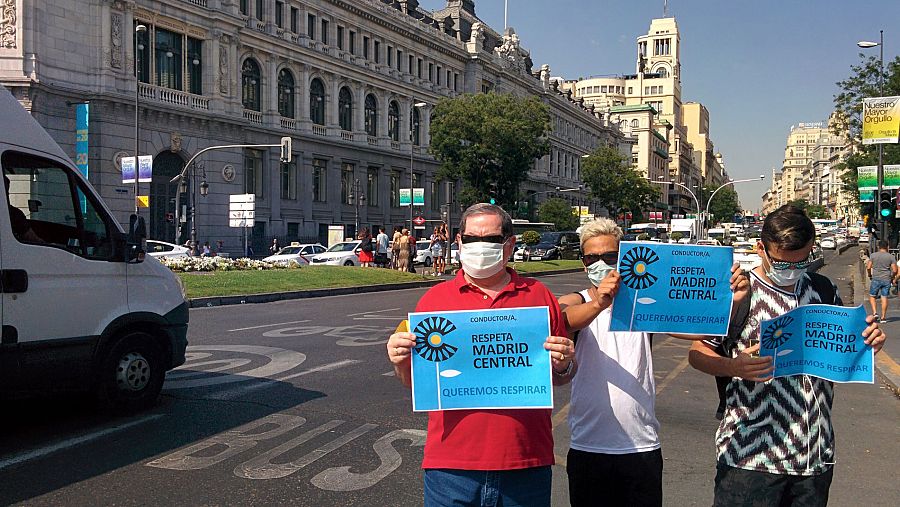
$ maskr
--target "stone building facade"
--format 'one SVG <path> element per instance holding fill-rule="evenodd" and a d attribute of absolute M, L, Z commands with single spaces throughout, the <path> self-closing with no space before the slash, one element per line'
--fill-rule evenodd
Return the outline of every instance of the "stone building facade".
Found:
<path fill-rule="evenodd" d="M 476 17 L 473 0 L 448 0 L 445 8 L 432 12 L 420 8 L 416 0 L 58 0 L 13 0 L 2 7 L 8 13 L 0 18 L 0 83 L 9 89 L 67 151 L 74 155 L 75 127 L 74 103 L 90 102 L 89 179 L 123 223 L 134 207 L 132 186 L 121 184 L 120 157 L 138 154 L 154 156 L 153 183 L 142 185 L 138 194 L 151 196 L 148 224 L 152 238 L 184 242 L 190 224 L 177 228 L 175 216 L 195 216 L 199 241 L 224 241 L 224 251 L 239 253 L 244 230 L 228 228 L 229 194 L 255 193 L 256 216 L 250 237 L 257 250 L 276 236 L 289 241 L 326 241 L 328 225 L 344 225 L 345 237 L 356 234 L 356 224 L 367 227 L 408 224 L 409 209 L 399 206 L 400 188 L 425 188 L 425 206 L 415 211 L 429 220 L 440 220 L 442 208 L 458 214 L 454 183 L 436 181 L 437 161 L 428 153 L 430 114 L 438 101 L 466 93 L 496 92 L 539 96 L 550 107 L 553 123 L 551 154 L 535 162 L 521 193 L 538 192 L 546 199 L 556 187 L 577 187 L 580 182 L 580 157 L 601 144 L 622 144 L 623 134 L 596 112 L 550 85 L 548 65 L 535 70 L 530 55 L 512 29 L 500 35 Z M 277 144 L 283 135 L 293 138 L 293 161 L 282 165 L 278 149 L 236 148 L 205 152 L 188 171 L 190 185 L 185 193 L 170 181 L 193 155 L 208 146 Z M 584 191 L 558 194 L 576 205 L 592 205 Z M 208 196 L 198 196 L 201 181 L 208 185 Z M 135 103 L 139 127 L 135 140 Z"/>

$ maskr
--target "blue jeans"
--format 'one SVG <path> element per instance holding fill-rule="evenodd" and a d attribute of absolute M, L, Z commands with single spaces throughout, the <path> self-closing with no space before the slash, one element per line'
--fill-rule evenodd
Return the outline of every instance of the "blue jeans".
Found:
<path fill-rule="evenodd" d="M 425 469 L 424 488 L 424 507 L 474 506 L 485 507 L 550 506 L 552 473 L 550 465 L 524 469 L 500 471 L 483 471 L 436 469 Z"/>
<path fill-rule="evenodd" d="M 872 279 L 870 287 L 870 296 L 875 297 L 879 296 L 883 297 L 887 297 L 889 295 L 889 291 L 891 287 L 891 281 L 876 279 Z"/>

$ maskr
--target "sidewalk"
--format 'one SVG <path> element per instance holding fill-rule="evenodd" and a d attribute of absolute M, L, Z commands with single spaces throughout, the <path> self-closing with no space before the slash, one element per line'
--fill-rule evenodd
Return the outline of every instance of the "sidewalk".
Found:
<path fill-rule="evenodd" d="M 900 396 L 900 365 L 896 362 L 900 357 L 900 298 L 892 295 L 889 299 L 887 316 L 883 317 L 888 321 L 880 326 L 888 337 L 881 352 L 875 357 L 877 375 L 896 395 Z M 868 314 L 872 312 L 868 297 L 869 281 L 863 269 L 856 268 L 852 274 L 854 282 L 854 305 L 864 305 Z M 879 309 L 880 309 L 880 301 L 876 301 Z"/>

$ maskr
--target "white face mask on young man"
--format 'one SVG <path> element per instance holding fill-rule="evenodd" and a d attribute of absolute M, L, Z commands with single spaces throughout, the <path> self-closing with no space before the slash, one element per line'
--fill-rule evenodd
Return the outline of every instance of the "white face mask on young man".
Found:
<path fill-rule="evenodd" d="M 764 250 L 767 263 L 769 266 L 766 272 L 766 276 L 774 283 L 779 286 L 786 287 L 794 285 L 803 275 L 806 271 L 809 264 L 808 260 L 801 261 L 796 263 L 789 263 L 778 261 L 774 263 L 769 256 L 768 252 Z M 776 264 L 789 264 L 785 267 L 779 266 Z"/>
<path fill-rule="evenodd" d="M 503 269 L 504 243 L 480 242 L 472 242 L 470 243 L 462 243 L 460 251 L 460 261 L 464 272 L 469 276 L 473 278 L 480 279 L 488 278 L 498 273 Z"/>

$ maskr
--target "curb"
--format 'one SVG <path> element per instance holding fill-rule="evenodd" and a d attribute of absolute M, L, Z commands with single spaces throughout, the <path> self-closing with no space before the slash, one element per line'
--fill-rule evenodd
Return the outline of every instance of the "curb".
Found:
<path fill-rule="evenodd" d="M 188 300 L 189 308 L 201 308 L 247 304 L 266 303 L 280 301 L 365 293 L 421 288 L 435 285 L 450 278 L 434 279 L 412 282 L 332 288 L 297 291 L 241 295 L 219 296 L 193 298 Z M 583 271 L 581 267 L 564 269 L 527 274 L 528 277 L 538 277 L 548 275 L 571 273 Z"/>
<path fill-rule="evenodd" d="M 878 380 L 894 393 L 896 396 L 900 396 L 900 367 L 888 353 L 883 348 L 875 358 L 875 369 Z M 865 270 L 862 259 L 859 259 L 855 268 L 852 273 L 854 282 L 854 301 L 857 305 L 861 304 L 865 306 L 867 302 L 867 291 L 864 280 Z"/>

